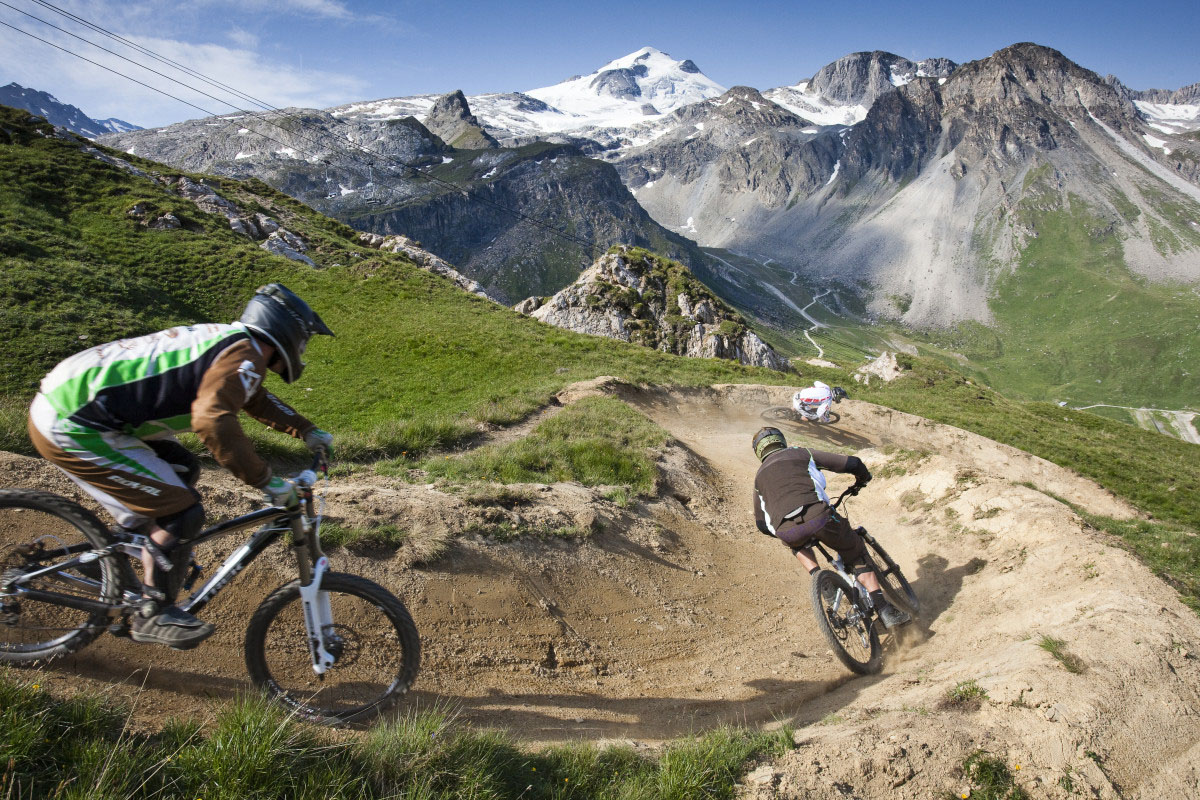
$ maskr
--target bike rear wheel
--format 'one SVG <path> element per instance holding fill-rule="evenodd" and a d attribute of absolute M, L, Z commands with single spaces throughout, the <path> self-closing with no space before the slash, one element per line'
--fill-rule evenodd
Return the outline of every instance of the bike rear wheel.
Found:
<path fill-rule="evenodd" d="M 340 573 L 325 573 L 320 588 L 329 594 L 338 646 L 334 665 L 319 677 L 314 673 L 298 580 L 280 587 L 259 606 L 252 618 L 245 639 L 245 657 L 251 680 L 271 697 L 306 720 L 326 724 L 345 724 L 376 716 L 391 707 L 407 691 L 419 671 L 420 645 L 417 629 L 404 605 L 384 588 L 362 577 Z"/>
<path fill-rule="evenodd" d="M 819 628 L 831 646 L 834 653 L 847 668 L 859 674 L 871 674 L 879 672 L 882 664 L 882 650 L 870 611 L 859 604 L 856 594 L 841 576 L 829 570 L 820 570 L 814 575 L 812 583 L 812 600 Z"/>
<path fill-rule="evenodd" d="M 915 617 L 919 615 L 920 601 L 897 564 L 890 557 L 879 543 L 868 537 L 864 537 L 864 542 L 871 554 L 871 559 L 875 564 L 875 571 L 884 592 L 890 602 Z"/>
<path fill-rule="evenodd" d="M 110 621 L 108 614 L 61 605 L 47 599 L 34 599 L 28 592 L 48 592 L 66 598 L 114 605 L 119 599 L 118 561 L 115 555 L 106 555 L 66 570 L 55 570 L 24 581 L 21 577 L 85 552 L 109 545 L 109 533 L 96 517 L 78 504 L 50 493 L 27 490 L 0 490 L 0 662 L 30 663 L 54 659 L 80 650 L 105 630 Z"/>

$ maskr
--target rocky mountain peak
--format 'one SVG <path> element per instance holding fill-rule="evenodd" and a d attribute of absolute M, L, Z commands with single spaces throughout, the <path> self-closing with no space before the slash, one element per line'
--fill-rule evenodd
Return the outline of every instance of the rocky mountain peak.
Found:
<path fill-rule="evenodd" d="M 917 75 L 919 68 L 917 64 L 902 57 L 882 51 L 852 53 L 820 69 L 809 82 L 809 90 L 834 103 L 848 105 L 869 105 L 880 96 L 907 82 Z"/>
<path fill-rule="evenodd" d="M 681 356 L 734 359 L 744 364 L 786 370 L 789 363 L 749 329 L 743 317 L 719 299 L 682 264 L 654 255 L 643 249 L 620 246 L 600 258 L 573 283 L 550 298 L 531 297 L 516 306 L 517 310 L 552 325 L 593 335 L 617 338 Z"/>
<path fill-rule="evenodd" d="M 461 149 L 485 149 L 499 147 L 498 141 L 483 129 L 482 124 L 471 111 L 467 99 L 460 89 L 437 98 L 424 120 L 425 127 L 453 147 Z"/>
<path fill-rule="evenodd" d="M 116 118 L 100 120 L 91 118 L 76 106 L 60 102 L 57 98 L 46 92 L 24 87 L 14 82 L 0 88 L 0 104 L 23 109 L 44 118 L 52 124 L 91 139 L 107 134 L 141 129 L 140 127 Z"/>

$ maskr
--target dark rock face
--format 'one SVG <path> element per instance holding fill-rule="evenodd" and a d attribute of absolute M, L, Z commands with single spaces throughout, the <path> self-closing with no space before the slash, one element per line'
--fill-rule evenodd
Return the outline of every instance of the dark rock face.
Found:
<path fill-rule="evenodd" d="M 644 77 L 648 74 L 648 68 L 642 64 L 638 64 L 630 68 L 624 68 L 604 71 L 598 74 L 592 81 L 590 85 L 599 95 L 606 95 L 616 98 L 634 98 L 642 96 L 641 89 L 637 82 L 637 78 Z"/>
<path fill-rule="evenodd" d="M 409 236 L 484 286 L 490 294 L 507 302 L 533 294 L 550 294 L 571 282 L 597 256 L 588 241 L 603 249 L 616 242 L 642 245 L 692 263 L 705 259 L 694 244 L 656 224 L 628 192 L 613 166 L 587 158 L 574 146 L 537 143 L 518 148 L 454 149 L 412 117 L 386 121 L 342 120 L 322 111 L 293 109 L 277 114 L 240 115 L 186 122 L 165 129 L 105 137 L 107 145 L 186 169 L 244 178 L 255 177 L 358 229 L 379 234 Z M 450 94 L 435 119 L 461 119 L 469 111 L 459 92 Z"/>
<path fill-rule="evenodd" d="M 684 72 L 691 74 L 697 74 L 701 72 L 697 65 L 691 59 L 686 59 L 679 63 L 679 69 Z"/>
<path fill-rule="evenodd" d="M 425 119 L 425 127 L 453 147 L 461 149 L 482 149 L 498 147 L 498 141 L 485 131 L 481 123 L 471 111 L 467 99 L 460 89 L 439 98 L 434 104 Z"/>

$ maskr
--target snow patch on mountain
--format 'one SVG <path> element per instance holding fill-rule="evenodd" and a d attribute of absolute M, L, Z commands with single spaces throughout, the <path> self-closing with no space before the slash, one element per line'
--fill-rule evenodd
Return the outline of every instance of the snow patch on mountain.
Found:
<path fill-rule="evenodd" d="M 808 121 L 821 126 L 844 125 L 853 125 L 865 119 L 869 106 L 861 104 L 842 105 L 831 101 L 809 90 L 809 81 L 804 81 L 795 85 L 771 89 L 763 93 L 764 97 Z"/>
<path fill-rule="evenodd" d="M 1134 104 L 1147 118 L 1149 125 L 1162 133 L 1173 135 L 1200 130 L 1200 104 L 1184 104 L 1158 103 L 1136 100 Z"/>

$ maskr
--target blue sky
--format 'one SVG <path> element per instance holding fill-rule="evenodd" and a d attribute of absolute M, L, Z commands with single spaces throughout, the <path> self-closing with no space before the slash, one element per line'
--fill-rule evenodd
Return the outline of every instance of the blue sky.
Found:
<path fill-rule="evenodd" d="M 1074 61 L 1103 75 L 1111 72 L 1132 88 L 1176 88 L 1200 81 L 1200 4 L 1195 0 L 1149 3 L 1022 0 L 947 3 L 853 2 L 634 2 L 611 0 L 594 4 L 499 1 L 216 0 L 45 0 L 271 104 L 323 107 L 358 100 L 463 89 L 467 94 L 534 89 L 594 70 L 608 61 L 648 45 L 695 62 L 710 78 L 726 86 L 747 84 L 761 90 L 796 83 L 838 57 L 860 50 L 886 50 L 912 59 L 939 56 L 962 62 L 978 59 L 1015 42 L 1031 41 L 1058 49 Z M 176 102 L 0 25 L 0 86 L 12 81 L 51 93 L 97 118 L 118 117 L 147 127 L 202 116 L 195 108 Z M 18 8 L 114 49 L 119 47 L 31 0 L 0 0 L 0 22 L 23 29 L 221 114 L 233 109 L 136 68 L 17 12 Z"/>

